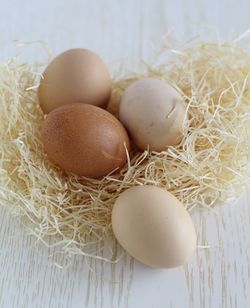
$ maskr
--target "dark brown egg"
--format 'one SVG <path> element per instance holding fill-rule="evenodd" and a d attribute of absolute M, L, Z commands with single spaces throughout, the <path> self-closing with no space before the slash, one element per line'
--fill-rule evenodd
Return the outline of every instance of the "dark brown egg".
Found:
<path fill-rule="evenodd" d="M 42 128 L 42 137 L 45 150 L 52 161 L 61 167 L 65 171 L 74 173 L 78 175 L 94 178 L 99 178 L 106 175 L 115 169 L 121 167 L 125 164 L 127 159 L 125 147 L 129 150 L 130 146 L 129 138 L 125 129 L 121 123 L 111 114 L 100 108 L 92 105 L 76 103 L 62 106 L 52 111 L 46 118 Z"/>
<path fill-rule="evenodd" d="M 66 51 L 54 58 L 49 64 L 45 70 L 39 86 L 38 94 L 41 107 L 44 113 L 48 113 L 54 109 L 63 105 L 71 103 L 81 103 L 95 105 L 104 108 L 107 106 L 111 93 L 111 79 L 107 67 L 102 60 L 94 53 L 86 49 L 81 49 L 79 48 Z"/>

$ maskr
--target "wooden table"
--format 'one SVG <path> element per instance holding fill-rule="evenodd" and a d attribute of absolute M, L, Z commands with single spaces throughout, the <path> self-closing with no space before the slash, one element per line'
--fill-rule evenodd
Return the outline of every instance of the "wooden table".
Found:
<path fill-rule="evenodd" d="M 109 307 L 150 308 L 164 308 L 171 307 L 178 308 L 193 307 L 202 308 L 233 307 L 246 308 L 250 306 L 250 193 L 246 193 L 242 198 L 231 204 L 218 207 L 213 210 L 196 210 L 191 213 L 196 225 L 199 245 L 210 245 L 210 248 L 198 248 L 196 254 L 188 265 L 183 268 L 167 270 L 152 270 L 126 257 L 116 267 L 103 262 L 87 260 L 78 256 L 72 257 L 70 266 L 60 269 L 53 263 L 56 259 L 61 265 L 68 261 L 61 256 L 50 258 L 53 250 L 37 244 L 34 238 L 27 235 L 24 229 L 15 217 L 11 215 L 9 209 L 1 208 L 0 239 L 1 244 L 0 257 L 1 276 L 0 281 L 0 307 L 5 308 L 58 308 Z M 7 58 L 14 54 L 14 49 L 10 42 L 11 38 L 32 41 L 39 39 L 46 40 L 55 54 L 71 47 L 86 47 L 100 54 L 112 69 L 120 62 L 127 62 L 128 70 L 137 68 L 140 57 L 150 61 L 153 54 L 153 46 L 158 46 L 166 33 L 185 40 L 207 28 L 218 29 L 222 37 L 235 36 L 247 29 L 250 23 L 250 2 L 246 0 L 224 0 L 220 1 L 182 0 L 168 1 L 158 0 L 96 1 L 75 0 L 71 1 L 61 0 L 48 1 L 10 0 L 0 4 L 0 33 L 1 59 Z M 43 56 L 37 47 L 33 45 L 22 50 L 24 59 L 36 59 Z"/>

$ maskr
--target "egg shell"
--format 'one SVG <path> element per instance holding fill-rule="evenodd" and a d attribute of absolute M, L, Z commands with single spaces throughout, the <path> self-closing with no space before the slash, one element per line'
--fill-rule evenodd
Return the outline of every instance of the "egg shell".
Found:
<path fill-rule="evenodd" d="M 42 138 L 45 150 L 52 161 L 61 167 L 65 171 L 74 173 L 78 175 L 93 178 L 99 178 L 106 175 L 115 169 L 123 166 L 127 160 L 125 145 L 129 152 L 130 144 L 129 139 L 125 129 L 119 121 L 113 115 L 98 107 L 90 105 L 77 103 L 62 106 L 52 111 L 45 119 L 42 129 Z"/>
<path fill-rule="evenodd" d="M 44 113 L 48 113 L 59 106 L 72 103 L 82 103 L 95 105 L 104 108 L 106 107 L 109 101 L 111 93 L 111 79 L 107 67 L 101 59 L 94 53 L 86 49 L 77 48 L 66 51 L 54 58 L 49 64 L 45 70 L 39 86 L 38 95 L 41 107 Z"/>
<path fill-rule="evenodd" d="M 145 78 L 133 82 L 124 92 L 121 99 L 119 114 L 119 118 L 129 132 L 134 142 L 140 149 L 145 150 L 149 147 L 150 150 L 159 151 L 165 150 L 169 145 L 177 145 L 181 141 L 183 134 L 183 125 L 185 114 L 185 107 L 182 96 L 172 87 L 163 81 L 151 78 Z"/>
<path fill-rule="evenodd" d="M 188 261 L 192 255 L 196 247 L 196 234 L 194 226 L 190 216 L 181 203 L 170 193 L 164 189 L 152 186 L 135 186 L 125 191 L 119 196 L 114 205 L 112 213 L 112 224 L 114 235 L 123 248 L 132 256 L 143 263 L 152 267 L 163 268 L 170 268 L 182 265 Z"/>

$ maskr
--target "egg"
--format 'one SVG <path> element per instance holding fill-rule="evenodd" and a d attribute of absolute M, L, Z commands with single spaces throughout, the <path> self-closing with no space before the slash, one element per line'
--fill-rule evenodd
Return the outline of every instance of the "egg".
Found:
<path fill-rule="evenodd" d="M 141 150 L 145 150 L 149 147 L 150 150 L 159 151 L 165 150 L 169 145 L 177 145 L 181 141 L 183 134 L 183 123 L 185 116 L 185 107 L 182 96 L 172 87 L 163 81 L 151 78 L 146 78 L 134 82 L 125 90 L 121 98 L 119 114 L 120 119 L 129 132 L 134 142 Z"/>
<path fill-rule="evenodd" d="M 74 173 L 78 175 L 93 178 L 99 178 L 106 175 L 115 169 L 123 166 L 127 160 L 126 147 L 129 152 L 130 144 L 129 139 L 125 129 L 121 123 L 111 114 L 101 108 L 91 105 L 76 103 L 62 106 L 49 113 L 44 122 L 42 128 L 42 137 L 44 148 L 47 153 L 50 160 L 61 167 L 65 171 Z"/>
<path fill-rule="evenodd" d="M 38 95 L 41 107 L 44 113 L 48 113 L 59 106 L 72 103 L 81 103 L 95 105 L 104 108 L 107 106 L 111 93 L 111 79 L 107 68 L 103 61 L 94 53 L 86 49 L 81 49 L 79 48 L 66 51 L 59 55 L 50 62 L 43 74 L 38 91 Z"/>
<path fill-rule="evenodd" d="M 190 216 L 181 203 L 170 193 L 164 189 L 152 186 L 135 186 L 122 192 L 114 204 L 112 212 L 112 226 L 115 237 L 124 249 L 135 258 L 143 263 L 152 267 L 161 268 L 170 268 L 182 265 L 188 261 L 194 252 L 196 245 L 196 234 L 194 226 Z"/>

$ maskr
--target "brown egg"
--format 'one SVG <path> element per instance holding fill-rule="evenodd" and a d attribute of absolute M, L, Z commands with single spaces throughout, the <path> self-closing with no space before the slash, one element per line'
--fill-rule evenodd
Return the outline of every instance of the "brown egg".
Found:
<path fill-rule="evenodd" d="M 111 79 L 107 67 L 101 59 L 94 53 L 86 49 L 81 49 L 80 48 L 66 51 L 59 55 L 51 61 L 45 70 L 39 86 L 38 95 L 41 107 L 44 113 L 48 113 L 54 109 L 63 105 L 71 103 L 81 103 L 95 105 L 104 108 L 106 107 L 109 101 L 111 93 Z"/>
<path fill-rule="evenodd" d="M 45 150 L 52 161 L 61 167 L 65 171 L 74 173 L 78 175 L 94 178 L 99 178 L 106 175 L 115 169 L 121 167 L 125 164 L 127 159 L 125 147 L 129 150 L 130 144 L 128 136 L 125 129 L 122 125 L 113 115 L 98 107 L 86 104 L 75 103 L 62 106 L 49 113 L 42 127 L 42 137 Z"/>

